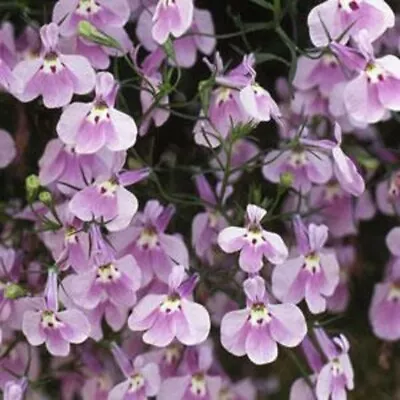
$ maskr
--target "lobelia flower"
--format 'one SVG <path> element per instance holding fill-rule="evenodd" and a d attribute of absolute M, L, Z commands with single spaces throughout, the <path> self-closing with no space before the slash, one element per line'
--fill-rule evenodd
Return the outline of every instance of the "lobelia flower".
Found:
<path fill-rule="evenodd" d="M 174 57 L 169 57 L 169 63 L 172 65 L 177 65 L 184 68 L 190 68 L 196 63 L 197 55 L 197 51 L 208 56 L 212 54 L 216 46 L 215 31 L 211 13 L 207 10 L 194 8 L 193 15 L 193 19 L 191 25 L 185 35 L 176 39 L 172 43 Z M 152 15 L 155 11 L 155 7 L 148 7 L 148 9 L 143 11 L 140 15 L 136 28 L 136 35 L 147 51 L 154 52 L 158 51 L 163 54 L 163 58 L 168 56 L 160 47 L 158 43 L 154 40 L 151 32 L 153 23 L 152 20 Z"/>
<path fill-rule="evenodd" d="M 213 248 L 218 244 L 218 233 L 228 226 L 226 219 L 217 211 L 213 207 L 218 205 L 217 195 L 220 195 L 221 187 L 218 183 L 215 194 L 204 175 L 198 174 L 195 178 L 195 183 L 200 199 L 204 201 L 206 211 L 195 215 L 192 224 L 192 245 L 195 250 L 197 256 L 203 260 L 207 260 L 210 265 L 213 265 L 214 259 L 214 255 Z M 223 201 L 224 203 L 233 190 L 232 187 L 228 186 Z"/>
<path fill-rule="evenodd" d="M 132 256 L 128 255 L 121 258 L 95 265 L 87 271 L 79 274 L 68 275 L 63 281 L 63 286 L 67 293 L 74 301 L 78 305 L 83 308 L 91 310 L 95 308 L 102 302 L 106 300 L 112 303 L 117 307 L 121 305 L 130 308 L 136 303 L 136 291 L 140 288 L 141 280 L 141 274 L 140 270 Z"/>
<path fill-rule="evenodd" d="M 340 266 L 339 283 L 334 292 L 327 300 L 327 308 L 330 312 L 337 313 L 341 313 L 346 310 L 350 301 L 350 281 L 356 261 L 356 250 L 354 244 L 343 244 L 345 243 L 335 246 L 335 250 L 338 260 Z"/>
<path fill-rule="evenodd" d="M 114 245 L 118 250 L 120 254 L 130 254 L 134 256 L 142 272 L 142 286 L 146 286 L 150 282 L 154 275 L 163 282 L 167 283 L 173 267 L 177 262 L 183 265 L 188 265 L 189 261 L 188 251 L 184 242 L 179 235 L 166 234 L 165 231 L 171 219 L 175 212 L 175 208 L 172 205 L 165 208 L 156 200 L 149 200 L 146 204 L 144 210 L 136 215 L 131 225 L 125 230 L 113 235 L 112 240 Z"/>
<path fill-rule="evenodd" d="M 159 347 L 164 347 L 170 344 L 175 337 L 180 342 L 186 345 L 190 346 L 201 343 L 207 339 L 210 329 L 210 318 L 206 309 L 201 305 L 192 301 L 190 298 L 197 280 L 196 275 L 187 279 L 184 267 L 180 265 L 176 265 L 172 270 L 169 279 L 169 289 L 167 294 L 148 294 L 142 298 L 134 308 L 128 320 L 128 325 L 131 330 L 136 331 L 146 331 L 143 336 L 143 342 Z"/>
<path fill-rule="evenodd" d="M 141 87 L 140 96 L 143 118 L 140 125 L 139 134 L 142 136 L 146 134 L 152 122 L 153 122 L 156 127 L 162 126 L 170 117 L 170 110 L 159 107 L 154 107 L 155 104 L 168 108 L 169 106 L 169 95 L 164 95 L 158 101 L 157 99 L 160 95 L 160 91 L 163 83 L 162 76 L 158 70 L 163 60 L 163 55 L 161 50 L 156 50 L 147 56 L 143 63 L 141 68 L 137 65 L 136 58 L 136 54 L 133 54 L 132 57 L 137 69 L 143 77 Z"/>
<path fill-rule="evenodd" d="M 295 347 L 302 341 L 307 331 L 306 321 L 299 308 L 292 304 L 269 304 L 268 297 L 265 287 L 265 281 L 259 276 L 245 280 L 243 285 L 247 300 L 247 305 L 245 309 L 229 312 L 223 318 L 221 324 L 221 343 L 226 350 L 237 356 L 247 355 L 252 362 L 258 365 L 274 362 L 278 355 L 278 348 L 277 343 L 287 347 Z"/>
<path fill-rule="evenodd" d="M 320 142 L 325 142 L 316 140 L 299 138 L 289 149 L 273 150 L 268 153 L 264 159 L 262 171 L 264 177 L 268 180 L 274 183 L 280 183 L 282 174 L 290 173 L 293 176 L 292 185 L 295 189 L 304 193 L 309 191 L 313 184 L 325 184 L 331 179 L 333 171 L 332 162 L 327 154 L 325 149 L 320 147 Z"/>
<path fill-rule="evenodd" d="M 52 20 L 60 25 L 60 32 L 63 37 L 61 43 L 63 49 L 73 54 L 79 54 L 86 57 L 95 68 L 102 69 L 108 68 L 110 61 L 108 56 L 120 56 L 128 52 L 132 46 L 129 37 L 123 28 L 128 21 L 130 13 L 130 9 L 126 0 L 118 0 L 112 3 L 106 1 L 84 0 L 60 0 L 54 5 Z M 99 45 L 83 38 L 79 34 L 79 22 L 86 21 L 105 34 L 110 36 L 118 42 L 120 49 L 113 48 Z"/>
<path fill-rule="evenodd" d="M 292 257 L 282 264 L 275 267 L 272 276 L 272 287 L 274 295 L 283 302 L 297 304 L 304 298 L 310 311 L 314 314 L 325 312 L 327 303 L 326 298 L 332 295 L 339 282 L 339 266 L 334 250 L 324 247 L 328 237 L 328 228 L 323 225 L 310 224 L 307 228 L 299 217 L 294 218 L 294 230 L 297 243 L 297 247 Z"/>
<path fill-rule="evenodd" d="M 375 284 L 371 305 L 369 311 L 369 318 L 374 334 L 379 338 L 388 341 L 397 341 L 400 337 L 400 264 L 399 260 L 400 254 L 400 228 L 395 226 L 388 234 L 386 238 L 386 244 L 392 255 L 396 257 L 390 264 L 385 278 L 383 282 Z"/>
<path fill-rule="evenodd" d="M 337 145 L 332 148 L 332 153 L 334 164 L 333 170 L 336 178 L 340 184 L 343 189 L 354 196 L 360 196 L 365 190 L 365 185 L 364 181 L 362 177 L 358 172 L 356 167 L 351 159 L 347 156 L 345 154 L 340 147 L 342 140 L 342 131 L 340 125 L 337 123 L 335 123 L 334 133 Z"/>
<path fill-rule="evenodd" d="M 145 358 L 141 356 L 136 357 L 132 364 L 122 349 L 117 346 L 115 342 L 112 342 L 111 349 L 114 357 L 120 369 L 126 378 L 126 380 L 114 386 L 109 393 L 107 400 L 124 400 L 145 399 L 156 396 L 158 394 L 161 382 L 161 379 L 158 366 L 154 363 L 146 363 Z"/>
<path fill-rule="evenodd" d="M 146 178 L 149 173 L 149 169 L 139 169 L 141 170 L 121 172 L 108 179 L 99 179 L 74 195 L 69 204 L 70 212 L 83 221 L 95 221 L 103 224 L 111 231 L 116 231 L 124 229 L 129 225 L 138 208 L 138 202 L 134 194 L 127 190 L 124 186 L 128 186 L 138 182 Z"/>
<path fill-rule="evenodd" d="M 116 173 L 121 170 L 125 162 L 126 156 L 126 152 L 113 152 L 105 147 L 94 154 L 77 154 L 74 147 L 65 144 L 59 139 L 52 139 L 47 144 L 44 152 L 39 161 L 39 179 L 42 186 L 47 186 L 54 190 L 56 189 L 67 196 L 71 196 L 75 193 L 77 189 L 83 189 L 87 183 L 93 181 L 98 177 L 110 173 Z"/>
<path fill-rule="evenodd" d="M 16 151 L 16 147 L 13 139 L 9 133 L 7 131 L 0 129 L 0 168 L 4 168 L 8 166 L 14 159 L 17 153 Z"/>
<path fill-rule="evenodd" d="M 151 31 L 153 39 L 159 44 L 161 45 L 165 43 L 171 34 L 175 38 L 181 37 L 190 27 L 193 21 L 194 7 L 193 0 L 159 0 L 152 16 L 153 24 Z M 145 12 L 149 12 L 147 9 Z"/>
<path fill-rule="evenodd" d="M 136 140 L 137 130 L 136 124 L 130 116 L 115 109 L 114 107 L 118 90 L 118 85 L 111 74 L 107 72 L 101 72 L 96 75 L 95 100 L 89 103 L 73 103 L 66 107 L 63 112 L 57 125 L 57 132 L 61 140 L 68 145 L 73 146 L 75 150 L 78 154 L 93 154 L 105 147 L 114 152 L 128 149 L 133 146 Z"/>
<path fill-rule="evenodd" d="M 67 55 L 60 53 L 58 46 L 59 38 L 59 29 L 56 24 L 52 23 L 44 26 L 40 29 L 40 34 L 43 46 L 41 53 L 37 58 L 23 60 L 18 63 L 14 69 L 13 72 L 18 81 L 12 89 L 15 96 L 22 102 L 29 102 L 42 94 L 44 105 L 48 108 L 55 108 L 67 105 L 71 100 L 74 93 L 79 94 L 85 94 L 89 92 L 94 88 L 95 82 L 95 74 L 93 69 L 87 59 L 81 56 L 75 55 Z"/>
<path fill-rule="evenodd" d="M 88 321 L 84 314 L 76 309 L 69 309 L 62 311 L 58 311 L 58 299 L 57 274 L 50 270 L 44 296 L 30 300 L 31 306 L 35 309 L 25 311 L 22 324 L 22 330 L 31 346 L 38 346 L 45 343 L 49 353 L 55 356 L 67 356 L 70 351 L 70 343 L 82 343 L 87 339 L 90 333 L 90 326 Z"/>
<path fill-rule="evenodd" d="M 232 384 L 227 378 L 222 386 L 219 395 L 219 400 L 257 400 L 257 390 L 254 384 L 250 378 L 246 378 Z"/>
<path fill-rule="evenodd" d="M 383 0 L 326 0 L 312 9 L 308 16 L 308 24 L 311 41 L 314 45 L 318 47 L 327 45 L 333 39 L 337 39 L 346 34 L 342 40 L 347 41 L 350 37 L 355 38 L 361 30 L 366 30 L 371 43 L 378 38 L 389 28 L 394 26 L 395 22 L 395 17 L 393 12 L 387 3 Z"/>
<path fill-rule="evenodd" d="M 213 171 L 218 180 L 223 181 L 224 175 L 224 171 L 227 166 L 229 158 L 230 172 L 229 177 L 227 178 L 230 183 L 236 182 L 242 175 L 243 171 L 253 167 L 253 163 L 255 163 L 260 150 L 256 143 L 247 139 L 239 139 L 234 141 L 231 148 L 230 159 L 225 149 L 223 145 L 220 150 L 210 161 L 210 165 L 213 169 Z M 222 170 L 221 166 L 225 167 Z"/>
<path fill-rule="evenodd" d="M 358 43 L 364 54 L 367 59 L 366 65 L 353 80 L 348 83 L 344 91 L 344 100 L 347 111 L 350 116 L 356 120 L 371 123 L 375 123 L 384 119 L 388 110 L 400 111 L 400 98 L 399 94 L 400 86 L 400 59 L 393 55 L 389 55 L 379 58 L 374 58 L 372 46 L 365 37 L 364 30 L 360 35 Z"/>
<path fill-rule="evenodd" d="M 246 112 L 240 99 L 240 90 L 245 87 L 251 84 L 255 75 L 253 67 L 255 63 L 255 59 L 253 54 L 243 56 L 242 63 L 237 66 L 224 75 L 223 70 L 223 62 L 218 52 L 215 57 L 215 65 L 205 60 L 212 73 L 216 75 L 215 81 L 220 86 L 211 92 L 207 118 L 201 112 L 200 117 L 194 127 L 194 139 L 197 144 L 213 148 L 221 145 L 221 141 L 225 139 L 231 131 L 234 126 L 248 122 L 250 118 L 247 112 Z"/>
<path fill-rule="evenodd" d="M 375 214 L 375 207 L 370 192 L 366 191 L 355 201 L 349 193 L 345 192 L 337 181 L 331 180 L 324 186 L 313 187 L 309 194 L 309 205 L 310 209 L 315 209 L 319 210 L 319 214 L 313 214 L 312 220 L 318 223 L 322 223 L 328 226 L 330 234 L 336 238 L 348 235 L 353 235 L 357 233 L 357 225 L 358 221 L 371 219 Z"/>
<path fill-rule="evenodd" d="M 16 40 L 16 48 L 18 53 L 19 59 L 28 59 L 37 57 L 40 53 L 41 47 L 41 41 L 38 27 L 27 26 Z"/>
<path fill-rule="evenodd" d="M 394 171 L 388 179 L 386 179 L 378 184 L 376 188 L 376 202 L 378 207 L 380 211 L 386 215 L 395 215 L 400 213 L 400 171 Z"/>
<path fill-rule="evenodd" d="M 4 393 L 3 391 L 4 399 L 5 400 L 23 400 L 24 394 L 28 385 L 28 383 L 27 378 L 22 378 L 18 381 L 9 381 L 5 384 Z"/>
<path fill-rule="evenodd" d="M 220 377 L 214 375 L 212 371 L 213 357 L 213 349 L 210 342 L 206 342 L 199 346 L 186 348 L 183 359 L 178 369 L 177 376 L 170 377 L 164 380 L 161 385 L 159 394 L 157 400 L 167 400 L 173 398 L 177 400 L 211 400 L 218 399 L 222 381 Z"/>
<path fill-rule="evenodd" d="M 328 361 L 321 369 L 318 374 L 315 391 L 318 400 L 343 399 L 347 399 L 346 390 L 354 390 L 354 374 L 349 355 L 350 344 L 344 335 L 330 339 L 322 328 L 316 328 L 314 331 L 318 344 Z"/>
<path fill-rule="evenodd" d="M 246 209 L 246 216 L 247 220 L 246 227 L 242 228 L 236 227 L 230 227 L 226 228 L 219 233 L 218 239 L 218 243 L 222 250 L 227 253 L 232 253 L 240 251 L 239 262 L 239 266 L 245 271 L 251 273 L 258 272 L 263 266 L 263 257 L 273 264 L 280 264 L 284 262 L 288 255 L 288 250 L 281 237 L 277 234 L 264 230 L 261 225 L 261 221 L 267 213 L 265 210 L 255 205 L 249 204 Z"/>
<path fill-rule="evenodd" d="M 4 90 L 8 92 L 12 91 L 12 87 L 13 87 L 17 84 L 17 80 L 12 71 L 15 65 L 17 60 L 17 56 L 16 45 L 14 38 L 14 29 L 10 22 L 2 22 L 0 29 L 0 89 Z"/>

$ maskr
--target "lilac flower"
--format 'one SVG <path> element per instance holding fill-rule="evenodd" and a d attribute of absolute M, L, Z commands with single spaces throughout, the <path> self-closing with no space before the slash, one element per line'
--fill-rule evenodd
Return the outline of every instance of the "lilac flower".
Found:
<path fill-rule="evenodd" d="M 200 346 L 187 348 L 184 355 L 184 358 L 178 370 L 177 376 L 170 377 L 163 380 L 157 400 L 167 400 L 173 398 L 177 400 L 184 400 L 188 399 L 193 400 L 213 400 L 218 398 L 222 382 L 220 377 L 215 375 L 212 371 L 213 355 L 213 350 L 210 342 L 206 342 Z"/>
<path fill-rule="evenodd" d="M 89 92 L 93 89 L 95 82 L 95 73 L 87 59 L 81 56 L 73 55 L 67 55 L 60 53 L 58 46 L 59 36 L 59 29 L 56 24 L 52 23 L 42 27 L 40 32 L 43 48 L 39 57 L 32 59 L 27 59 L 22 61 L 14 68 L 13 72 L 18 81 L 12 89 L 14 93 L 21 102 L 29 102 L 42 94 L 44 105 L 49 108 L 55 108 L 64 106 L 70 102 L 74 93 L 79 94 L 85 94 Z"/>
<path fill-rule="evenodd" d="M 319 328 L 315 330 L 315 335 L 318 341 L 320 347 L 328 361 L 321 369 L 318 374 L 316 385 L 316 394 L 317 398 L 322 400 L 335 399 L 346 398 L 346 390 L 353 390 L 354 386 L 354 373 L 348 353 L 350 348 L 347 338 L 343 335 L 335 337 L 332 342 L 323 329 Z"/>
<path fill-rule="evenodd" d="M 383 120 L 388 110 L 400 111 L 400 98 L 399 94 L 400 82 L 400 59 L 392 55 L 388 55 L 380 58 L 374 58 L 372 46 L 366 39 L 364 35 L 359 37 L 359 44 L 368 59 L 366 65 L 353 80 L 348 83 L 344 92 L 344 100 L 346 108 L 350 116 L 356 120 L 370 123 L 374 123 Z"/>
<path fill-rule="evenodd" d="M 197 56 L 197 51 L 206 55 L 211 55 L 216 46 L 215 31 L 211 13 L 207 10 L 194 8 L 193 15 L 193 19 L 191 25 L 185 35 L 176 39 L 173 41 L 174 59 L 169 58 L 168 62 L 172 65 L 177 65 L 184 68 L 190 68 L 195 64 Z M 136 28 L 136 34 L 140 41 L 147 50 L 151 52 L 160 51 L 160 46 L 154 39 L 152 33 L 152 15 L 155 11 L 155 7 L 148 7 L 148 9 L 142 12 L 138 20 Z M 162 50 L 163 57 L 167 57 Z"/>
<path fill-rule="evenodd" d="M 278 355 L 278 343 L 287 347 L 295 347 L 301 342 L 306 334 L 307 330 L 305 319 L 299 308 L 292 304 L 269 304 L 265 286 L 265 282 L 260 276 L 247 279 L 244 283 L 244 288 L 247 299 L 247 306 L 244 310 L 232 311 L 225 315 L 221 323 L 221 342 L 224 348 L 231 353 L 237 356 L 247 355 L 252 362 L 258 365 L 269 363 L 274 361 Z"/>
<path fill-rule="evenodd" d="M 127 307 L 132 307 L 136 302 L 136 291 L 140 288 L 141 280 L 141 275 L 140 270 L 133 257 L 128 255 L 119 259 L 111 261 L 105 264 L 95 266 L 86 272 L 75 275 L 69 275 L 63 281 L 63 285 L 68 295 L 81 307 L 87 309 L 92 309 L 96 307 L 103 301 L 108 300 L 117 307 L 121 305 Z"/>
<path fill-rule="evenodd" d="M 312 9 L 308 16 L 308 24 L 311 40 L 315 46 L 325 46 L 330 42 L 330 38 L 337 39 L 347 31 L 346 40 L 350 37 L 356 37 L 361 30 L 366 30 L 369 38 L 372 42 L 382 35 L 387 29 L 394 26 L 395 21 L 395 17 L 393 12 L 387 3 L 383 0 L 327 0 Z"/>
<path fill-rule="evenodd" d="M 298 304 L 304 297 L 310 311 L 315 314 L 325 311 L 326 307 L 326 298 L 332 295 L 339 282 L 339 266 L 334 250 L 323 248 L 328 238 L 328 228 L 323 225 L 310 224 L 307 228 L 299 217 L 294 220 L 294 227 L 297 243 L 297 250 L 292 258 L 274 268 L 272 278 L 272 286 L 274 294 L 280 301 Z"/>
<path fill-rule="evenodd" d="M 110 231 L 116 231 L 124 229 L 129 225 L 138 208 L 138 202 L 135 196 L 124 187 L 138 182 L 148 176 L 149 171 L 145 169 L 140 170 L 123 172 L 108 180 L 99 179 L 91 185 L 76 193 L 71 200 L 69 204 L 70 212 L 83 221 L 90 221 L 94 220 L 105 225 Z"/>
<path fill-rule="evenodd" d="M 143 336 L 143 341 L 154 346 L 163 347 L 169 345 L 175 337 L 182 343 L 189 346 L 201 343 L 207 338 L 210 330 L 210 318 L 206 309 L 201 305 L 190 300 L 190 296 L 194 288 L 196 281 L 193 277 L 186 279 L 184 267 L 177 265 L 173 269 L 170 275 L 169 282 L 169 291 L 166 295 L 148 294 L 140 300 L 133 310 L 128 320 L 128 325 L 131 330 L 136 331 L 146 331 Z"/>
<path fill-rule="evenodd" d="M 64 194 L 71 197 L 78 189 L 83 189 L 87 183 L 107 174 L 112 174 L 120 171 L 125 161 L 126 156 L 125 152 L 113 152 L 105 147 L 94 154 L 77 154 L 74 147 L 65 144 L 59 139 L 52 139 L 47 144 L 44 152 L 39 161 L 39 178 L 42 185 L 47 186 L 54 190 L 57 189 Z"/>
<path fill-rule="evenodd" d="M 196 186 L 200 197 L 206 204 L 206 212 L 198 213 L 194 218 L 192 224 L 192 244 L 198 257 L 207 260 L 212 266 L 214 258 L 214 248 L 217 244 L 218 235 L 220 231 L 228 226 L 226 219 L 222 216 L 211 206 L 217 206 L 217 200 L 216 196 L 208 182 L 203 175 L 197 175 L 195 179 Z M 229 187 L 225 197 L 228 197 L 233 188 Z M 221 187 L 217 187 L 217 192 Z"/>
<path fill-rule="evenodd" d="M 311 189 L 312 183 L 317 184 L 325 184 L 331 179 L 333 171 L 332 162 L 326 152 L 319 145 L 319 141 L 310 139 L 304 140 L 300 139 L 297 144 L 293 144 L 292 148 L 279 150 L 273 150 L 268 153 L 264 159 L 264 165 L 262 169 L 263 176 L 268 180 L 274 183 L 279 183 L 281 179 L 282 174 L 289 173 L 293 176 L 293 181 L 292 186 L 297 190 L 303 192 L 307 192 Z"/>
<path fill-rule="evenodd" d="M 118 249 L 120 254 L 132 254 L 135 258 L 142 272 L 142 285 L 145 286 L 150 282 L 154 275 L 163 282 L 167 282 L 173 266 L 177 262 L 183 265 L 188 265 L 189 261 L 188 252 L 184 242 L 180 236 L 176 235 L 166 234 L 165 231 L 175 211 L 174 206 L 169 206 L 165 208 L 156 200 L 148 200 L 142 213 L 138 213 L 132 222 L 131 226 L 117 234 L 113 235 L 112 239 L 114 246 Z"/>
<path fill-rule="evenodd" d="M 74 103 L 68 106 L 63 112 L 57 126 L 57 132 L 61 140 L 65 143 L 74 147 L 76 152 L 82 154 L 91 154 L 97 152 L 105 146 L 112 151 L 118 151 L 125 150 L 133 146 L 136 140 L 137 128 L 133 119 L 128 115 L 119 111 L 114 108 L 118 87 L 112 75 L 107 72 L 99 72 L 96 77 L 96 96 L 94 102 L 88 103 Z"/>
<path fill-rule="evenodd" d="M 194 6 L 192 0 L 159 0 L 156 7 L 152 18 L 153 20 L 152 35 L 155 41 L 160 44 L 164 44 L 171 35 L 176 38 L 180 37 L 188 30 L 191 25 L 193 20 Z"/>
<path fill-rule="evenodd" d="M 116 385 L 109 393 L 108 400 L 124 400 L 143 399 L 156 396 L 159 391 L 161 380 L 158 366 L 154 363 L 146 363 L 143 357 L 139 356 L 131 363 L 122 350 L 114 342 L 112 345 L 112 352 L 116 361 L 126 378 L 126 380 Z"/>
<path fill-rule="evenodd" d="M 239 264 L 244 271 L 253 273 L 259 271 L 263 266 L 263 257 L 273 264 L 280 264 L 284 262 L 288 255 L 287 247 L 280 236 L 274 233 L 266 231 L 261 227 L 261 221 L 267 212 L 263 209 L 255 205 L 249 204 L 246 209 L 247 223 L 245 228 L 233 227 L 228 227 L 221 231 L 218 237 L 218 243 L 224 252 L 229 253 L 240 251 Z"/>
<path fill-rule="evenodd" d="M 14 141 L 11 136 L 7 131 L 0 129 L 0 168 L 4 168 L 10 164 L 14 159 L 16 155 L 16 147 Z"/>
<path fill-rule="evenodd" d="M 81 343 L 85 341 L 90 333 L 90 325 L 84 314 L 78 310 L 74 309 L 69 309 L 62 311 L 58 311 L 58 301 L 57 276 L 54 271 L 50 271 L 49 274 L 44 298 L 36 298 L 31 300 L 32 306 L 35 310 L 26 310 L 23 316 L 22 330 L 28 341 L 33 346 L 38 346 L 45 343 L 48 351 L 55 356 L 67 356 L 70 351 L 70 343 Z"/>

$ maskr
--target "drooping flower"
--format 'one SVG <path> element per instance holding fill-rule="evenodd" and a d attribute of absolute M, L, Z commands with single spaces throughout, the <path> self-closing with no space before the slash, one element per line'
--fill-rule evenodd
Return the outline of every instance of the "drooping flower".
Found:
<path fill-rule="evenodd" d="M 138 208 L 138 202 L 134 194 L 133 194 L 124 187 L 138 182 L 148 176 L 149 172 L 146 168 L 141 170 L 122 172 L 109 179 L 99 179 L 91 185 L 76 193 L 71 200 L 69 204 L 70 212 L 83 221 L 90 221 L 94 220 L 105 225 L 110 231 L 116 231 L 124 229 L 129 225 Z"/>
<path fill-rule="evenodd" d="M 96 86 L 95 88 L 96 96 L 94 101 L 90 103 L 73 103 L 64 110 L 57 125 L 57 132 L 61 140 L 68 145 L 73 146 L 75 150 L 78 154 L 90 154 L 95 153 L 104 147 L 112 151 L 118 151 L 125 150 L 133 146 L 136 140 L 137 128 L 133 118 L 126 114 L 114 108 L 118 89 L 118 85 L 111 74 L 107 72 L 99 72 L 96 77 Z"/>
<path fill-rule="evenodd" d="M 376 202 L 378 207 L 381 212 L 387 215 L 395 215 L 400 213 L 400 171 L 394 171 L 389 178 L 381 182 L 379 182 L 376 188 Z"/>
<path fill-rule="evenodd" d="M 361 30 L 366 30 L 369 38 L 372 42 L 382 35 L 387 29 L 394 26 L 395 22 L 395 17 L 393 12 L 387 3 L 383 0 L 326 0 L 312 9 L 308 16 L 308 24 L 311 40 L 316 47 L 325 46 L 333 39 L 339 39 L 342 35 L 346 33 L 344 40 L 357 36 Z"/>
<path fill-rule="evenodd" d="M 272 362 L 278 357 L 278 348 L 277 343 L 287 347 L 295 347 L 302 341 L 307 331 L 305 319 L 299 308 L 292 304 L 270 304 L 265 287 L 265 282 L 260 276 L 248 279 L 243 283 L 247 301 L 246 309 L 228 312 L 221 321 L 221 343 L 226 350 L 237 356 L 247 355 L 252 362 L 259 365 Z"/>
<path fill-rule="evenodd" d="M 55 108 L 67 105 L 71 100 L 74 93 L 79 94 L 85 94 L 89 92 L 94 88 L 95 82 L 95 74 L 93 69 L 87 59 L 81 56 L 62 54 L 59 50 L 58 44 L 59 40 L 59 27 L 54 23 L 43 26 L 40 30 L 40 34 L 43 46 L 42 50 L 39 56 L 35 58 L 22 60 L 16 66 L 13 71 L 17 81 L 12 89 L 14 95 L 22 102 L 28 102 L 42 95 L 44 104 L 47 108 Z"/>
<path fill-rule="evenodd" d="M 277 234 L 264 230 L 261 225 L 261 221 L 267 212 L 263 209 L 255 205 L 251 204 L 247 206 L 246 212 L 247 222 L 246 227 L 242 228 L 236 227 L 228 227 L 221 231 L 218 237 L 218 243 L 224 252 L 231 253 L 240 251 L 239 264 L 244 271 L 253 273 L 258 271 L 262 268 L 264 257 L 273 264 L 281 264 L 287 258 L 288 252 L 287 248 L 281 237 Z"/>
<path fill-rule="evenodd" d="M 349 355 L 350 344 L 344 335 L 330 339 L 322 328 L 316 328 L 314 332 L 320 347 L 328 362 L 319 371 L 316 383 L 316 395 L 318 399 L 338 399 L 347 397 L 346 390 L 354 390 L 354 374 L 353 369 Z"/>
<path fill-rule="evenodd" d="M 67 356 L 70 351 L 70 343 L 82 343 L 88 338 L 90 331 L 90 326 L 88 321 L 84 314 L 76 309 L 69 309 L 62 311 L 58 311 L 58 300 L 57 277 L 55 271 L 50 271 L 49 274 L 44 297 L 35 298 L 30 300 L 30 306 L 34 309 L 25 311 L 22 324 L 22 330 L 28 341 L 33 346 L 38 346 L 45 343 L 48 351 L 55 356 Z"/>
<path fill-rule="evenodd" d="M 196 281 L 196 276 L 186 278 L 184 266 L 176 265 L 171 272 L 169 280 L 169 289 L 167 294 L 148 294 L 142 298 L 134 308 L 128 320 L 128 325 L 131 330 L 136 331 L 146 331 L 143 336 L 143 342 L 159 347 L 164 347 L 170 344 L 175 337 L 180 342 L 189 346 L 201 343 L 207 339 L 210 329 L 210 318 L 206 309 L 201 305 L 190 300 Z"/>
<path fill-rule="evenodd" d="M 182 238 L 178 235 L 173 235 L 164 233 L 175 211 L 174 206 L 169 206 L 165 208 L 156 200 L 149 200 L 146 204 L 144 210 L 136 215 L 130 226 L 125 230 L 113 235 L 112 242 L 120 254 L 130 254 L 134 256 L 142 272 L 142 285 L 145 286 L 150 282 L 154 275 L 166 284 L 173 267 L 177 263 L 184 265 L 188 265 L 189 261 L 188 251 Z"/>
<path fill-rule="evenodd" d="M 109 393 L 107 400 L 122 400 L 145 399 L 156 396 L 159 391 L 161 380 L 158 366 L 154 363 L 146 363 L 145 358 L 141 356 L 136 357 L 133 363 L 129 360 L 123 350 L 117 346 L 114 341 L 112 344 L 112 352 L 117 363 L 126 378 L 126 380 L 113 387 Z"/>
<path fill-rule="evenodd" d="M 214 193 L 206 178 L 202 175 L 197 175 L 195 179 L 197 190 L 201 199 L 206 202 L 205 211 L 197 214 L 194 218 L 192 224 L 192 244 L 198 257 L 207 260 L 212 266 L 214 258 L 214 247 L 217 246 L 218 240 L 218 233 L 228 226 L 226 219 L 212 207 L 217 205 L 217 201 L 216 194 L 218 195 L 218 189 L 221 189 L 221 185 L 217 186 L 217 194 Z M 232 190 L 229 186 L 224 200 L 228 197 Z"/>
<path fill-rule="evenodd" d="M 274 294 L 280 301 L 298 304 L 304 297 L 311 312 L 315 314 L 325 311 L 327 297 L 331 296 L 339 282 L 339 265 L 333 250 L 324 247 L 328 237 L 328 228 L 323 225 L 310 224 L 307 228 L 298 216 L 294 221 L 294 227 L 297 243 L 297 248 L 292 257 L 282 264 L 275 267 L 273 271 L 272 280 L 272 286 Z"/>

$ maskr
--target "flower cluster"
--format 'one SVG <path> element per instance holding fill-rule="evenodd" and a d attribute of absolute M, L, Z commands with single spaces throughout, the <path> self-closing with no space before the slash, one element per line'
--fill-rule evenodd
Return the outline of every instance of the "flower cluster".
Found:
<path fill-rule="evenodd" d="M 278 1 L 256 0 L 252 6 L 273 14 L 271 23 L 245 23 L 236 15 L 233 19 L 240 32 L 216 35 L 213 11 L 196 7 L 193 0 L 53 0 L 49 15 L 27 1 L 14 4 L 30 25 L 20 27 L 20 22 L 3 22 L 0 28 L 0 86 L 5 103 L 10 104 L 18 123 L 13 124 L 0 114 L 0 169 L 5 168 L 0 207 L 0 388 L 5 400 L 45 399 L 172 400 L 254 400 L 280 391 L 292 400 L 344 400 L 355 387 L 352 352 L 359 333 L 340 323 L 332 334 L 329 327 L 351 308 L 352 294 L 361 274 L 374 275 L 368 300 L 371 332 L 384 343 L 381 355 L 400 337 L 400 226 L 384 232 L 391 256 L 383 274 L 370 274 L 368 261 L 360 274 L 363 221 L 370 221 L 381 213 L 398 224 L 400 209 L 400 165 L 398 152 L 379 130 L 383 124 L 396 124 L 400 107 L 400 21 L 385 0 L 325 0 L 308 11 L 307 30 L 312 47 L 303 48 L 283 30 L 284 21 L 295 19 L 296 2 L 286 8 Z M 270 30 L 290 52 L 291 62 L 281 56 L 252 50 L 247 33 Z M 286 356 L 299 368 L 288 382 L 260 382 L 261 365 L 277 363 Z M 267 91 L 261 63 L 268 61 L 289 65 L 288 78 L 278 77 L 275 87 Z M 218 40 L 240 37 L 248 49 L 232 67 Z M 175 144 L 173 130 L 184 132 Z"/>

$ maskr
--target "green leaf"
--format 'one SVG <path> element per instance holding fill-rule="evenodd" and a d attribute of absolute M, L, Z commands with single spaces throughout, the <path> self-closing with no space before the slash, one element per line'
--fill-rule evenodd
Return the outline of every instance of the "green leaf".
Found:
<path fill-rule="evenodd" d="M 263 8 L 269 10 L 274 11 L 274 7 L 271 4 L 264 0 L 251 0 L 249 1 Z"/>
<path fill-rule="evenodd" d="M 291 63 L 289 62 L 285 59 L 279 56 L 269 53 L 256 53 L 255 58 L 256 56 L 256 64 L 261 64 L 265 62 L 272 61 L 277 61 L 282 63 L 289 67 L 291 66 Z"/>

